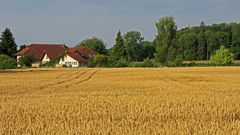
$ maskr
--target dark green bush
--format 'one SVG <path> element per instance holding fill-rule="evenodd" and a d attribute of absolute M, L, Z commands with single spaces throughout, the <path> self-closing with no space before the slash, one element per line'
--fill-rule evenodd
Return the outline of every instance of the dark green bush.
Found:
<path fill-rule="evenodd" d="M 6 55 L 0 55 L 0 69 L 12 69 L 16 68 L 17 62 L 16 64 L 16 60 Z"/>
<path fill-rule="evenodd" d="M 144 60 L 143 65 L 145 67 L 155 67 L 154 63 L 153 62 L 153 61 L 148 58 Z"/>
<path fill-rule="evenodd" d="M 122 59 L 118 60 L 114 67 L 127 67 L 128 65 L 128 61 L 127 63 L 126 59 Z"/>
<path fill-rule="evenodd" d="M 65 65 L 67 64 L 63 64 L 62 67 L 64 67 L 64 68 L 69 66 Z"/>

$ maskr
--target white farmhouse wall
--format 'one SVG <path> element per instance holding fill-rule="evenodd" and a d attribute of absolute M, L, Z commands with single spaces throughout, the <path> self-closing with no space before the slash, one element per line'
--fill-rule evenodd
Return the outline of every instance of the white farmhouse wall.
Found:
<path fill-rule="evenodd" d="M 21 67 L 18 63 L 19 62 L 19 58 L 22 56 L 17 56 L 17 63 L 17 67 Z"/>
<path fill-rule="evenodd" d="M 64 60 L 61 59 L 59 62 L 60 65 L 64 65 L 64 64 L 68 66 L 72 65 L 72 67 L 79 67 L 79 62 L 74 59 L 68 55 L 65 55 L 64 58 Z"/>
<path fill-rule="evenodd" d="M 42 60 L 42 64 L 43 64 L 50 61 L 50 60 L 46 53 L 45 54 Z"/>

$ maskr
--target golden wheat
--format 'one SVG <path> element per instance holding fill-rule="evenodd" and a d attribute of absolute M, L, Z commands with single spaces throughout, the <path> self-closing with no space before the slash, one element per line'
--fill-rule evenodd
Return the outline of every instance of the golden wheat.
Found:
<path fill-rule="evenodd" d="M 126 134 L 134 134 L 138 135 L 143 134 L 240 134 L 240 68 L 234 67 L 225 67 L 223 68 L 176 68 L 142 69 L 131 68 L 121 69 L 90 69 L 86 68 L 80 69 L 35 69 L 6 71 L 0 72 L 0 134 L 117 134 L 121 135 Z"/>

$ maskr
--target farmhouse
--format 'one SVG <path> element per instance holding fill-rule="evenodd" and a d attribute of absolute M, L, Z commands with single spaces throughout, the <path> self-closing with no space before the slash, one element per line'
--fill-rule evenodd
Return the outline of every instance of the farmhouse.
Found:
<path fill-rule="evenodd" d="M 38 68 L 41 64 L 45 64 L 45 63 L 56 59 L 61 57 L 61 59 L 59 61 L 58 66 L 62 66 L 64 65 L 74 67 L 78 67 L 85 66 L 87 61 L 89 60 L 89 58 L 97 54 L 96 52 L 84 46 L 77 47 L 75 48 L 70 48 L 65 45 L 66 44 L 32 44 L 30 45 L 16 53 L 17 59 L 18 62 L 19 58 L 25 55 L 29 55 L 33 57 L 36 61 L 33 65 L 37 66 Z"/>

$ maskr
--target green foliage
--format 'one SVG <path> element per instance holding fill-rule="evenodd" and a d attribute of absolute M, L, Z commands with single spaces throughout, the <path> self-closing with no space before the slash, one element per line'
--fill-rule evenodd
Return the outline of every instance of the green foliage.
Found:
<path fill-rule="evenodd" d="M 93 61 L 93 57 L 91 57 L 88 62 L 87 65 L 87 67 L 94 68 L 92 67 L 96 67 L 96 63 Z"/>
<path fill-rule="evenodd" d="M 27 47 L 26 45 L 20 45 L 19 50 L 19 51 Z"/>
<path fill-rule="evenodd" d="M 175 58 L 171 58 L 175 55 L 171 55 L 177 52 L 173 52 L 175 44 L 175 40 L 177 27 L 175 24 L 173 17 L 163 17 L 163 18 L 159 20 L 156 24 L 157 29 L 156 44 L 156 49 L 155 58 L 159 63 L 164 64 L 168 63 L 169 60 L 173 60 Z M 169 52 L 171 49 L 171 54 L 169 54 Z"/>
<path fill-rule="evenodd" d="M 177 55 L 175 59 L 171 61 L 167 61 L 169 62 L 165 65 L 167 66 L 172 67 L 177 67 L 182 65 L 183 61 L 183 60 L 182 56 L 178 55 Z"/>
<path fill-rule="evenodd" d="M 184 28 L 182 29 L 177 32 L 177 41 L 184 39 L 188 39 L 184 37 L 191 33 L 195 34 L 197 36 L 198 42 L 193 45 L 193 46 L 197 46 L 197 50 L 195 52 L 190 48 L 184 46 L 180 48 L 180 53 L 183 54 L 187 52 L 193 55 L 192 51 L 195 54 L 197 54 L 197 58 L 194 60 L 209 60 L 209 59 L 215 52 L 215 51 L 219 49 L 222 44 L 224 44 L 225 48 L 230 49 L 230 50 L 234 55 L 236 60 L 240 58 L 240 24 L 238 23 L 232 23 L 228 24 L 224 23 L 219 24 L 215 24 L 207 26 L 206 27 L 204 23 L 201 24 L 203 25 L 197 26 Z M 184 56 L 184 60 L 190 60 L 189 58 Z"/>
<path fill-rule="evenodd" d="M 15 40 L 12 33 L 11 32 L 9 28 L 6 28 L 2 33 L 1 37 L 0 38 L 0 54 L 4 54 L 6 55 L 14 58 L 15 56 L 16 51 L 17 53 L 17 46 L 15 42 Z"/>
<path fill-rule="evenodd" d="M 197 59 L 200 60 L 205 60 L 207 56 L 207 47 L 205 35 L 205 31 L 206 27 L 205 28 L 205 23 L 202 21 L 200 24 L 199 31 L 200 29 L 200 31 L 198 35 L 198 42 L 197 55 Z"/>
<path fill-rule="evenodd" d="M 178 40 L 178 45 L 179 45 L 182 52 L 183 52 L 182 54 L 184 59 L 188 61 L 195 60 L 197 57 L 196 50 L 197 52 L 197 38 L 195 33 L 187 33 L 182 35 L 181 35 L 179 39 Z"/>
<path fill-rule="evenodd" d="M 145 67 L 154 67 L 155 66 L 153 61 L 150 59 L 148 58 L 144 60 L 143 65 Z"/>
<path fill-rule="evenodd" d="M 21 56 L 18 60 L 18 64 L 22 67 L 30 67 L 33 65 L 31 64 L 35 62 L 35 61 L 34 57 L 31 55 L 25 55 Z"/>
<path fill-rule="evenodd" d="M 17 64 L 15 59 L 10 57 L 6 55 L 0 55 L 0 69 L 12 69 L 16 68 L 16 64 Z"/>
<path fill-rule="evenodd" d="M 64 55 L 61 55 L 57 57 L 53 60 L 47 62 L 41 65 L 43 67 L 54 67 L 61 61 L 59 60 L 64 60 Z"/>
<path fill-rule="evenodd" d="M 128 65 L 128 61 L 127 63 L 126 59 L 122 59 L 122 58 L 118 60 L 115 60 L 117 59 L 110 57 L 112 56 L 108 56 L 99 54 L 97 55 L 96 55 L 90 59 L 87 66 L 90 67 L 127 67 Z"/>
<path fill-rule="evenodd" d="M 207 49 L 207 59 L 208 61 L 210 57 L 217 49 L 217 44 L 215 43 L 214 32 L 211 30 L 207 30 L 206 32 L 205 30 L 205 34 Z"/>
<path fill-rule="evenodd" d="M 154 43 L 149 41 L 144 41 L 142 44 L 142 50 L 143 48 L 141 59 L 143 59 L 150 58 L 150 59 L 154 58 L 154 55 L 156 48 L 154 45 Z"/>
<path fill-rule="evenodd" d="M 87 65 L 89 67 L 106 67 L 106 66 L 108 63 L 108 57 L 106 55 L 98 54 L 94 56 L 90 58 L 90 59 Z"/>
<path fill-rule="evenodd" d="M 124 45 L 124 41 L 120 31 L 119 31 L 116 38 L 116 42 L 112 50 L 111 56 L 117 60 L 121 59 L 125 59 L 126 57 L 126 49 Z"/>
<path fill-rule="evenodd" d="M 222 45 L 219 50 L 216 51 L 215 55 L 212 56 L 211 59 L 210 59 L 213 64 L 218 65 L 227 65 L 232 64 L 234 56 L 229 50 L 230 49 L 227 49 Z"/>
<path fill-rule="evenodd" d="M 139 61 L 141 60 L 142 48 L 141 46 L 144 39 L 141 35 L 141 33 L 137 31 L 129 31 L 131 32 L 127 32 L 124 36 L 124 40 L 126 48 L 127 56 L 127 60 L 130 61 Z"/>
<path fill-rule="evenodd" d="M 107 56 L 99 54 L 98 54 L 93 57 L 93 61 L 96 65 L 98 67 L 103 67 L 107 64 L 108 60 Z"/>
<path fill-rule="evenodd" d="M 118 60 L 113 67 L 127 67 L 128 65 L 128 61 L 125 59 L 122 58 Z"/>
<path fill-rule="evenodd" d="M 101 39 L 96 37 L 91 37 L 93 38 L 86 39 L 80 42 L 79 45 L 76 46 L 78 46 L 82 45 L 87 47 L 99 53 L 100 54 L 107 54 L 107 50 L 104 43 Z"/>
<path fill-rule="evenodd" d="M 200 32 L 198 36 L 198 42 L 197 55 L 197 59 L 200 60 L 205 60 L 207 55 L 207 46 L 204 32 Z"/>
<path fill-rule="evenodd" d="M 235 54 L 235 59 L 240 59 L 240 24 L 233 23 L 231 26 L 232 40 L 232 42 L 230 47 L 230 51 L 234 54 Z"/>
<path fill-rule="evenodd" d="M 69 67 L 65 64 L 63 64 L 62 67 L 64 68 Z"/>
<path fill-rule="evenodd" d="M 130 67 L 159 67 L 161 66 L 157 64 L 159 63 L 157 63 L 152 59 L 147 58 L 142 62 L 131 62 L 127 65 Z"/>

